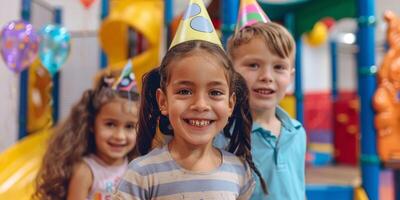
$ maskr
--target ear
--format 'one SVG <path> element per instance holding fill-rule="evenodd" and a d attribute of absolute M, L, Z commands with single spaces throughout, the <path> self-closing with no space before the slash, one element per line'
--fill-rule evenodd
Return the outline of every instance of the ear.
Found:
<path fill-rule="evenodd" d="M 291 66 L 290 73 L 290 80 L 292 84 L 294 82 L 295 74 L 295 70 L 294 66 Z"/>
<path fill-rule="evenodd" d="M 237 94 L 233 93 L 232 94 L 229 98 L 229 115 L 232 115 L 236 102 L 236 95 Z"/>
<path fill-rule="evenodd" d="M 156 97 L 158 105 L 162 115 L 167 116 L 168 114 L 168 107 L 167 107 L 168 105 L 166 95 L 159 87 L 156 92 Z"/>

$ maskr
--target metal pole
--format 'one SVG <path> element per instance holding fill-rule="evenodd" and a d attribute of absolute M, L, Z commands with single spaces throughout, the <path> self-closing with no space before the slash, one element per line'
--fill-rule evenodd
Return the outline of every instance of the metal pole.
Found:
<path fill-rule="evenodd" d="M 302 50 L 301 52 L 302 45 L 301 38 L 296 39 L 296 47 L 295 66 L 296 70 L 295 71 L 295 92 L 294 90 L 296 101 L 296 119 L 302 123 L 304 123 L 304 114 L 303 99 L 302 80 L 301 75 L 302 77 L 301 66 L 301 58 Z M 285 26 L 292 35 L 294 35 L 295 25 L 294 14 L 292 13 L 287 13 L 284 18 Z"/>
<path fill-rule="evenodd" d="M 295 65 L 295 88 L 296 108 L 296 118 L 299 122 L 303 124 L 304 122 L 304 98 L 302 86 L 302 72 L 301 74 L 302 66 L 301 60 L 302 56 L 302 41 L 300 35 L 296 40 L 296 46 Z"/>
<path fill-rule="evenodd" d="M 237 17 L 239 6 L 239 0 L 231 1 L 233 0 L 222 0 L 221 3 L 220 13 L 220 17 L 222 22 L 221 28 L 222 36 L 222 42 L 224 46 L 225 46 L 228 39 L 233 33 L 235 28 Z"/>
<path fill-rule="evenodd" d="M 357 0 L 358 12 L 358 34 L 357 41 L 359 49 L 357 60 L 358 64 L 358 92 L 360 96 L 361 110 L 360 116 L 361 120 L 360 126 L 361 128 L 361 162 L 362 184 L 370 200 L 378 200 L 379 196 L 379 170 L 380 162 L 377 155 L 376 136 L 376 132 L 374 126 L 374 112 L 372 106 L 372 101 L 373 95 L 376 89 L 376 83 L 375 74 L 377 70 L 375 63 L 375 24 L 376 20 L 374 10 L 375 9 L 374 0 Z"/>
<path fill-rule="evenodd" d="M 20 83 L 19 110 L 19 134 L 18 138 L 20 139 L 26 136 L 27 134 L 27 126 L 28 104 L 28 93 L 29 67 L 28 70 L 25 70 L 20 73 Z M 30 21 L 31 4 L 31 0 L 22 0 L 21 18 L 25 21 Z"/>
<path fill-rule="evenodd" d="M 109 1 L 111 0 L 102 0 L 101 3 L 101 20 L 103 20 L 108 16 L 109 12 Z M 101 48 L 100 50 L 100 68 L 103 69 L 107 67 L 108 63 L 107 57 L 103 50 Z"/>
<path fill-rule="evenodd" d="M 338 93 L 337 76 L 337 45 L 336 41 L 330 41 L 330 47 L 331 63 L 331 67 L 332 89 L 332 99 L 335 103 L 338 97 Z"/>
<path fill-rule="evenodd" d="M 171 42 L 172 42 L 172 38 L 170 25 L 173 19 L 173 0 L 166 0 L 164 1 L 165 5 L 164 15 L 165 21 L 165 26 L 167 30 L 167 46 L 168 48 Z"/>
<path fill-rule="evenodd" d="M 56 124 L 59 118 L 59 101 L 60 77 L 60 72 L 58 71 L 53 75 L 52 79 L 53 85 L 52 90 L 52 94 L 53 108 L 52 110 L 53 124 Z M 53 20 L 54 24 L 62 26 L 62 9 L 60 8 L 55 8 L 53 12 L 54 17 Z"/>

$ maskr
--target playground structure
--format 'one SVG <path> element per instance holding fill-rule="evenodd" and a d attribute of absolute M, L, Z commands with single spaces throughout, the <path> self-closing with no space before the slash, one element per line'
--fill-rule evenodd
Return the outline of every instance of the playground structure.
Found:
<path fill-rule="evenodd" d="M 357 124 L 365 124 L 352 131 L 361 132 L 361 150 L 354 154 L 357 148 L 350 150 L 354 156 L 350 162 L 360 162 L 362 178 L 353 185 L 308 185 L 307 192 L 308 199 L 353 199 L 353 196 L 362 196 L 362 192 L 354 187 L 362 186 L 370 199 L 378 199 L 380 162 L 375 148 L 376 144 L 375 132 L 373 125 L 374 117 L 370 102 L 375 91 L 374 70 L 375 63 L 374 52 L 374 27 L 375 23 L 374 4 L 373 0 L 354 0 L 350 1 L 342 0 L 335 1 L 301 0 L 285 4 L 260 3 L 263 8 L 272 20 L 281 22 L 294 34 L 297 44 L 296 67 L 296 79 L 294 95 L 285 100 L 285 105 L 296 118 L 307 123 L 307 112 L 304 108 L 301 74 L 302 35 L 312 29 L 315 23 L 324 17 L 329 16 L 337 20 L 348 17 L 357 18 L 359 27 L 358 44 L 360 50 L 358 58 L 358 77 L 359 85 L 358 92 L 361 97 L 359 103 L 354 103 L 352 112 L 359 110 L 360 114 L 359 123 L 351 122 Z M 173 21 L 173 4 L 171 0 L 159 1 L 122 0 L 109 2 L 112 6 L 99 31 L 99 35 L 102 47 L 107 56 L 108 64 L 103 66 L 114 68 L 122 67 L 133 54 L 133 65 L 138 81 L 144 72 L 158 64 L 162 46 L 162 23 L 169 24 Z M 57 105 L 52 109 L 46 106 L 39 109 L 29 106 L 27 118 L 28 124 L 25 128 L 31 130 L 46 127 L 42 132 L 29 136 L 0 155 L 1 160 L 7 160 L 8 164 L 0 163 L 0 184 L 0 199 L 30 199 L 27 195 L 21 196 L 23 191 L 30 195 L 32 191 L 32 180 L 40 165 L 40 161 L 51 121 L 57 121 Z M 227 0 L 220 0 L 221 26 L 222 39 L 224 43 L 234 30 L 239 2 L 234 2 Z M 43 78 L 29 79 L 39 85 L 49 85 L 50 80 Z M 40 74 L 31 67 L 29 71 L 29 77 Z M 127 45 L 132 37 L 137 39 L 135 44 Z M 53 91 L 52 100 L 58 97 Z M 107 10 L 107 0 L 102 0 Z M 353 144 L 358 144 L 358 139 L 354 138 Z M 23 161 L 28 159 L 32 162 L 28 164 Z M 53 87 L 57 88 L 56 77 Z M 42 91 L 43 95 L 48 94 L 48 91 Z M 115 39 L 112 43 L 110 37 Z M 33 86 L 29 82 L 28 87 Z M 44 102 L 50 99 L 44 98 Z M 28 154 L 27 149 L 31 149 Z M 14 171 L 6 170 L 10 168 Z M 161 8 L 165 7 L 165 11 Z"/>

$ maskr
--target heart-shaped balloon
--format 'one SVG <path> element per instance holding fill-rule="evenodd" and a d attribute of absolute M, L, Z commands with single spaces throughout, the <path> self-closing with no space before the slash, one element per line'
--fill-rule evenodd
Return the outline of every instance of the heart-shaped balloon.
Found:
<path fill-rule="evenodd" d="M 34 29 L 32 25 L 24 21 L 20 20 L 21 21 L 12 21 L 5 25 L 1 32 L 0 39 L 0 46 L 2 58 L 3 58 L 7 67 L 15 73 L 19 73 L 28 67 L 36 58 L 38 51 L 39 42 L 39 38 Z"/>
<path fill-rule="evenodd" d="M 45 68 L 49 71 L 51 75 L 54 75 L 61 67 L 65 62 L 70 52 L 70 43 L 71 37 L 69 32 L 65 28 L 58 25 L 46 25 L 40 30 L 39 35 L 41 40 L 39 48 L 39 57 L 41 62 Z"/>
<path fill-rule="evenodd" d="M 94 0 L 80 0 L 83 6 L 87 9 L 89 9 L 94 2 Z"/>

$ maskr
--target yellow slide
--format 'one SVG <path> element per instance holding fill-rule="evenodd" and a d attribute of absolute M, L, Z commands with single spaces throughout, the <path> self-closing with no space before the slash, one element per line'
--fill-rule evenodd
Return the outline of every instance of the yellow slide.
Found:
<path fill-rule="evenodd" d="M 141 76 L 152 68 L 158 66 L 159 62 L 162 40 L 163 20 L 164 4 L 162 0 L 113 0 L 110 15 L 103 22 L 99 32 L 99 36 L 102 47 L 106 53 L 109 61 L 109 68 L 121 67 L 124 66 L 127 60 L 127 49 L 128 37 L 127 32 L 128 26 L 141 33 L 146 39 L 148 47 L 143 53 L 133 57 L 133 64 L 135 73 L 137 80 L 140 80 Z M 21 200 L 30 199 L 34 189 L 34 181 L 40 166 L 49 134 L 50 129 L 28 136 L 0 154 L 0 200 L 13 199 Z M 30 101 L 28 125 L 29 130 L 36 130 L 49 122 L 49 115 L 51 118 L 51 110 L 47 105 L 48 100 L 43 93 L 48 93 L 47 86 L 52 81 L 41 76 L 36 79 L 35 73 L 41 75 L 36 68 L 31 70 L 30 77 L 35 77 L 31 79 L 29 90 L 31 96 L 34 89 L 39 89 L 40 93 L 42 97 L 43 107 L 32 106 Z M 137 82 L 141 85 L 141 80 Z"/>
<path fill-rule="evenodd" d="M 45 149 L 49 135 L 49 130 L 36 133 L 25 138 L 2 153 L 0 155 L 0 199 L 15 199 L 22 200 L 29 199 L 33 193 L 34 180 L 39 169 Z"/>

